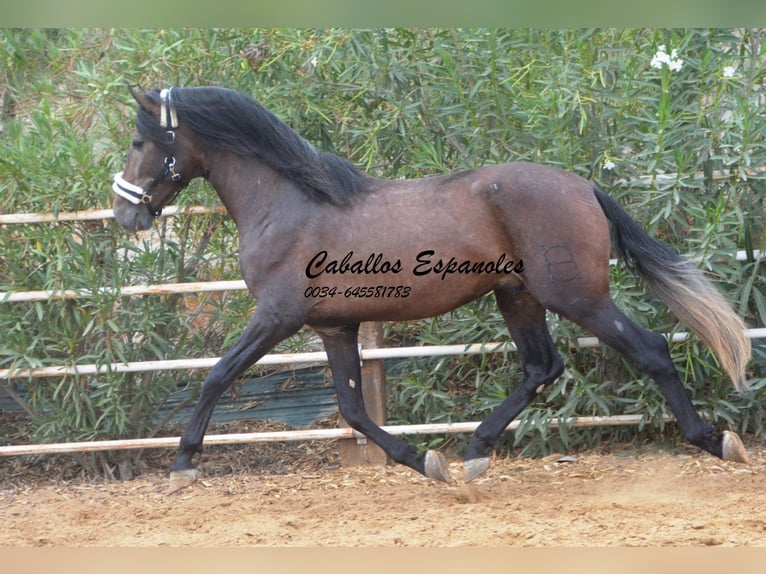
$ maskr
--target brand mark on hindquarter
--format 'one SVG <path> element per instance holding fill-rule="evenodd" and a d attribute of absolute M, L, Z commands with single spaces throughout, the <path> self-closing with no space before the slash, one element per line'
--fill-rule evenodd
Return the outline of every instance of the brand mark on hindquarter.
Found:
<path fill-rule="evenodd" d="M 580 273 L 571 247 L 568 242 L 562 242 L 545 248 L 544 253 L 544 258 L 550 279 L 559 282 L 566 282 L 571 281 L 580 277 Z"/>

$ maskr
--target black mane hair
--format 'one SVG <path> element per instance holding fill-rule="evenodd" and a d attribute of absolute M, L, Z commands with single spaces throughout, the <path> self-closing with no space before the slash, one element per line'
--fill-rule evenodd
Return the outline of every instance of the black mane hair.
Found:
<path fill-rule="evenodd" d="M 365 174 L 350 162 L 335 155 L 319 151 L 275 115 L 253 99 L 233 90 L 214 87 L 194 87 L 190 88 L 173 88 L 172 101 L 177 112 L 179 124 L 187 125 L 204 143 L 212 148 L 231 152 L 242 157 L 257 157 L 294 183 L 316 201 L 346 206 L 364 187 Z M 165 128 L 161 128 L 157 118 L 139 106 L 135 125 L 139 133 L 159 143 L 165 144 Z M 152 90 L 144 95 L 159 106 L 160 90 Z"/>

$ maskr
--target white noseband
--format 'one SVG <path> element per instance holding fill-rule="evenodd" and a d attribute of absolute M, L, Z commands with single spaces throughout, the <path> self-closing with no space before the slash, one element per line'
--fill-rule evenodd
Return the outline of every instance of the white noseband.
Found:
<path fill-rule="evenodd" d="M 115 194 L 123 198 L 136 205 L 146 201 L 144 198 L 151 198 L 145 194 L 143 188 L 129 182 L 123 178 L 123 171 L 114 175 L 112 189 Z"/>

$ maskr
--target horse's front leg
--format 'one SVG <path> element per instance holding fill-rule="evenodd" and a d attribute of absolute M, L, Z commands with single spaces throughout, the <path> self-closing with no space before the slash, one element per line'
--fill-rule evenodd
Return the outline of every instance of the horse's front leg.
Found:
<path fill-rule="evenodd" d="M 379 427 L 368 415 L 365 408 L 362 392 L 360 359 L 357 342 L 359 325 L 355 324 L 340 328 L 317 330 L 324 344 L 335 385 L 340 413 L 348 424 L 383 449 L 394 461 L 408 466 L 428 477 L 447 482 L 450 478 L 446 462 L 442 454 L 431 450 L 419 454 L 417 448 L 391 435 Z"/>
<path fill-rule="evenodd" d="M 233 381 L 249 367 L 255 363 L 279 342 L 298 331 L 303 324 L 303 320 L 286 318 L 284 314 L 272 313 L 266 304 L 261 301 L 246 329 L 234 345 L 211 370 L 203 383 L 201 393 L 193 414 L 181 439 L 179 452 L 171 469 L 170 482 L 170 493 L 193 483 L 199 475 L 192 461 L 193 456 L 203 451 L 202 442 L 214 408 L 222 393 L 229 388 Z"/>

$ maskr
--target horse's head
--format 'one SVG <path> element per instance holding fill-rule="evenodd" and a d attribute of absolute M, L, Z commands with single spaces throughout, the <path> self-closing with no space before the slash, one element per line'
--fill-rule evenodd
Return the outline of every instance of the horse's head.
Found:
<path fill-rule="evenodd" d="M 199 147 L 191 130 L 183 124 L 183 115 L 174 99 L 174 93 L 172 89 L 142 93 L 129 89 L 139 105 L 136 121 L 136 130 L 133 135 L 124 170 L 114 176 L 113 191 L 115 195 L 113 207 L 115 218 L 120 225 L 131 231 L 150 229 L 154 220 L 161 212 L 191 180 L 204 174 L 204 154 Z"/>

